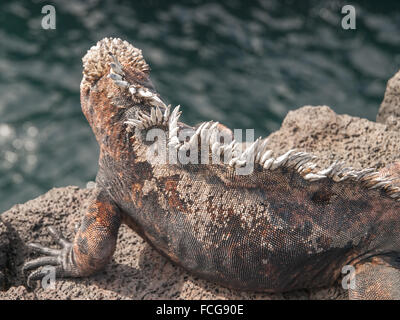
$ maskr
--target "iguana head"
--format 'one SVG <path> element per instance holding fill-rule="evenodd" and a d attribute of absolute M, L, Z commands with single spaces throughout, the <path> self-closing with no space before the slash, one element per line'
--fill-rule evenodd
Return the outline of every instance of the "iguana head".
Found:
<path fill-rule="evenodd" d="M 116 122 L 123 123 L 123 116 L 127 111 L 133 107 L 140 109 L 150 105 L 156 105 L 165 106 L 157 94 L 149 76 L 151 70 L 143 57 L 141 50 L 135 47 L 129 43 L 118 38 L 105 38 L 97 42 L 96 46 L 91 47 L 83 58 L 83 76 L 80 89 L 81 93 L 81 103 L 82 109 L 97 138 L 101 135 L 103 131 L 114 126 Z"/>

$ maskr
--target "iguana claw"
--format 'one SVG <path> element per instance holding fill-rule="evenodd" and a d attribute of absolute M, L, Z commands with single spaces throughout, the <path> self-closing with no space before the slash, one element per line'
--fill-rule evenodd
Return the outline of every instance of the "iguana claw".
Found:
<path fill-rule="evenodd" d="M 54 266 L 55 268 L 56 276 L 72 276 L 73 274 L 72 270 L 70 270 L 68 262 L 72 247 L 72 244 L 68 241 L 58 232 L 52 227 L 49 227 L 48 229 L 52 237 L 61 245 L 62 249 L 54 249 L 46 247 L 36 243 L 29 243 L 28 246 L 33 249 L 33 250 L 46 255 L 44 256 L 27 262 L 23 265 L 22 270 L 24 273 L 29 270 L 38 269 L 29 274 L 27 279 L 27 283 L 30 288 L 32 281 L 40 280 L 49 273 L 47 269 L 41 267 L 50 266 Z"/>

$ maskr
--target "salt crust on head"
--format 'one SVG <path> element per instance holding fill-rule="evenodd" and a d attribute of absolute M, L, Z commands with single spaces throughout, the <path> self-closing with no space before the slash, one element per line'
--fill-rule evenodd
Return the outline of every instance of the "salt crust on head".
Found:
<path fill-rule="evenodd" d="M 129 43 L 118 38 L 105 38 L 99 41 L 98 41 L 96 45 L 91 47 L 82 59 L 83 63 L 83 81 L 87 81 L 91 83 L 96 80 L 109 73 L 109 64 L 114 61 L 109 53 L 115 56 L 124 68 L 139 71 L 148 74 L 150 69 L 148 65 L 143 58 L 142 51 Z"/>

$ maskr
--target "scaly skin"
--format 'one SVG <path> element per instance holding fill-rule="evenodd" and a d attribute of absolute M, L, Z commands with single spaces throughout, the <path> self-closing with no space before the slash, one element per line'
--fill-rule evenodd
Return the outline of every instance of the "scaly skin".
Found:
<path fill-rule="evenodd" d="M 235 289 L 271 292 L 278 292 L 331 285 L 340 278 L 342 267 L 349 264 L 355 267 L 356 288 L 349 291 L 350 298 L 359 299 L 400 298 L 399 252 L 400 210 L 398 182 L 398 164 L 377 173 L 355 172 L 344 171 L 324 175 L 304 165 L 299 168 L 284 163 L 271 168 L 260 160 L 255 161 L 253 173 L 246 175 L 236 175 L 236 164 L 167 164 L 150 162 L 146 156 L 150 143 L 143 141 L 149 127 L 157 127 L 169 133 L 172 127 L 166 123 L 148 125 L 142 131 L 134 132 L 135 126 L 125 122 L 136 118 L 136 125 L 141 121 L 138 113 L 150 114 L 157 106 L 164 114 L 166 107 L 157 94 L 149 78 L 149 69 L 138 49 L 118 39 L 104 39 L 84 57 L 84 75 L 81 85 L 81 99 L 82 109 L 100 145 L 99 169 L 96 181 L 97 190 L 72 244 L 61 238 L 62 250 L 49 249 L 36 244 L 30 245 L 47 256 L 26 263 L 24 270 L 36 269 L 29 277 L 29 281 L 40 279 L 44 274 L 41 266 L 56 265 L 57 277 L 77 277 L 88 276 L 103 268 L 110 259 L 114 251 L 120 222 L 127 224 L 162 254 L 194 275 Z M 124 77 L 115 76 L 112 80 L 108 75 L 113 70 Z M 190 126 L 178 122 L 179 131 Z M 230 132 L 226 127 L 219 125 L 216 130 Z"/>

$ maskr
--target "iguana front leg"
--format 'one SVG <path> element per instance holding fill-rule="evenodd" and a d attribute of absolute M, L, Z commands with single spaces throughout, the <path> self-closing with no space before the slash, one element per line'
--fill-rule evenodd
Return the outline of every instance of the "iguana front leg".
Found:
<path fill-rule="evenodd" d="M 356 266 L 355 271 L 355 288 L 349 289 L 349 298 L 353 300 L 400 300 L 400 271 L 398 263 L 395 258 L 387 256 L 375 256 L 367 261 L 363 262 Z"/>
<path fill-rule="evenodd" d="M 56 277 L 80 277 L 90 275 L 104 268 L 114 253 L 119 227 L 121 223 L 121 215 L 118 208 L 104 191 L 96 191 L 86 212 L 72 244 L 66 240 L 52 228 L 49 228 L 50 233 L 58 242 L 63 247 L 59 250 L 45 247 L 35 243 L 28 244 L 32 248 L 46 256 L 35 259 L 24 264 L 23 271 L 37 269 L 28 276 L 28 285 L 33 281 L 42 279 L 48 272 L 41 267 L 50 265 L 55 267 Z"/>

